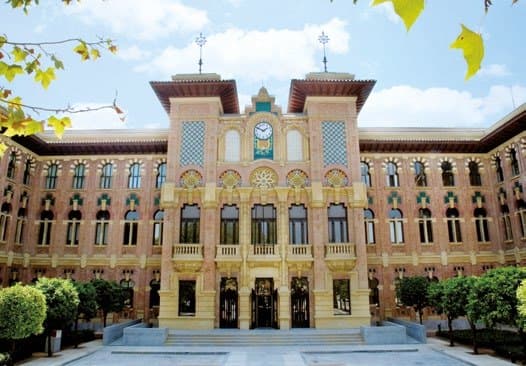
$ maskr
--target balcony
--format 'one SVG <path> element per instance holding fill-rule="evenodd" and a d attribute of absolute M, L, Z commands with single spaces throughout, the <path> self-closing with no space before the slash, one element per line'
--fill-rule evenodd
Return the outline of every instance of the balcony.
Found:
<path fill-rule="evenodd" d="M 173 258 L 172 258 L 175 270 L 181 272 L 195 272 L 199 271 L 202 265 L 203 261 L 203 244 L 192 244 L 180 243 L 178 244 L 174 244 L 173 248 Z"/>
<path fill-rule="evenodd" d="M 313 260 L 312 249 L 312 245 L 308 244 L 289 244 L 287 247 L 287 255 L 286 259 L 290 269 L 291 269 L 299 273 L 304 270 L 309 269 L 312 265 Z"/>
<path fill-rule="evenodd" d="M 263 262 L 267 263 L 274 262 L 279 262 L 280 260 L 279 249 L 279 245 L 275 244 L 250 244 L 249 249 L 248 262 Z"/>
<path fill-rule="evenodd" d="M 356 261 L 355 245 L 350 243 L 329 243 L 325 245 L 325 261 L 328 267 L 333 271 L 350 271 L 355 267 Z"/>

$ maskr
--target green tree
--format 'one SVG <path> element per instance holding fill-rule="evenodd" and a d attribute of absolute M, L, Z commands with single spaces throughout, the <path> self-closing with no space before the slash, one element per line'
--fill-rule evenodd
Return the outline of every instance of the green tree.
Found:
<path fill-rule="evenodd" d="M 43 293 L 46 299 L 47 310 L 44 324 L 46 331 L 48 342 L 48 356 L 52 357 L 51 336 L 52 330 L 58 329 L 62 330 L 73 322 L 75 319 L 79 302 L 78 293 L 70 280 L 55 278 L 47 278 L 43 277 L 38 280 L 35 286 Z"/>
<path fill-rule="evenodd" d="M 522 281 L 526 279 L 526 268 L 512 267 L 503 267 L 490 270 L 480 277 L 469 296 L 469 307 L 468 311 L 471 317 L 475 321 L 483 321 L 488 328 L 493 328 L 498 324 L 510 325 L 518 328 L 526 351 L 526 338 L 524 330 L 521 326 L 518 308 L 517 290 Z"/>
<path fill-rule="evenodd" d="M 0 290 L 0 338 L 12 341 L 11 353 L 15 352 L 16 341 L 34 335 L 42 333 L 44 329 L 43 324 L 46 317 L 46 303 L 45 298 L 41 291 L 31 286 L 24 286 L 17 283 L 16 285 L 6 288 Z"/>
<path fill-rule="evenodd" d="M 96 316 L 97 312 L 98 305 L 96 300 L 97 296 L 97 293 L 95 288 L 91 282 L 72 282 L 78 294 L 79 299 L 79 303 L 77 309 L 75 319 L 75 349 L 78 345 L 78 338 L 77 336 L 79 319 L 82 319 L 86 321 L 89 321 Z"/>
<path fill-rule="evenodd" d="M 95 288 L 97 295 L 96 300 L 99 308 L 103 314 L 103 326 L 106 327 L 107 321 L 107 317 L 108 313 L 113 312 L 119 312 L 123 310 L 124 306 L 125 295 L 123 290 L 117 283 L 113 281 L 109 281 L 101 279 L 96 279 L 90 282 Z"/>
<path fill-rule="evenodd" d="M 117 52 L 117 48 L 111 39 L 100 39 L 89 42 L 80 38 L 68 38 L 54 41 L 38 42 L 32 42 L 28 40 L 20 40 L 0 32 L 0 129 L 2 134 L 9 137 L 17 135 L 31 135 L 42 131 L 46 125 L 54 129 L 56 135 L 61 138 L 65 129 L 71 126 L 71 121 L 69 117 L 59 115 L 63 113 L 78 113 L 107 108 L 112 108 L 119 114 L 123 113 L 117 106 L 115 101 L 110 105 L 92 109 L 75 110 L 70 107 L 45 107 L 26 104 L 13 88 L 7 86 L 19 77 L 28 77 L 45 89 L 56 79 L 56 71 L 64 69 L 64 65 L 55 50 L 62 45 L 69 44 L 73 46 L 72 51 L 80 56 L 82 61 L 91 60 L 96 60 L 101 57 L 101 51 L 106 49 L 113 53 Z M 38 5 L 40 0 L 8 0 L 5 2 L 15 9 L 22 9 L 27 14 L 30 7 Z M 47 113 L 47 117 L 43 119 L 34 119 L 31 113 Z M 6 149 L 5 144 L 0 141 L 0 157 Z M 69 5 L 73 0 L 61 0 L 65 5 Z"/>
<path fill-rule="evenodd" d="M 472 323 L 467 313 L 468 300 L 468 296 L 474 286 L 476 279 L 475 277 L 461 277 L 450 278 L 430 284 L 428 292 L 429 300 L 429 304 L 434 307 L 439 314 L 444 314 L 447 318 L 450 342 L 450 346 L 454 346 L 453 337 L 453 330 L 452 323 L 454 319 L 462 316 L 466 316 L 471 326 Z M 476 340 L 476 327 L 471 327 L 474 339 Z"/>
<path fill-rule="evenodd" d="M 517 292 L 518 308 L 518 312 L 520 316 L 521 326 L 524 331 L 526 331 L 526 280 L 523 280 L 520 286 L 518 287 Z"/>
<path fill-rule="evenodd" d="M 422 324 L 423 309 L 429 305 L 428 296 L 429 281 L 426 277 L 420 276 L 415 276 L 413 277 L 405 277 L 401 279 L 399 289 L 399 297 L 402 304 L 413 307 L 417 314 L 418 312 L 420 324 Z"/>

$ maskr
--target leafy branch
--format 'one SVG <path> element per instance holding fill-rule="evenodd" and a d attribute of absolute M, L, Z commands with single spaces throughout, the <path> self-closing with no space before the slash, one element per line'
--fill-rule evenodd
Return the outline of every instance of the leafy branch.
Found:
<path fill-rule="evenodd" d="M 62 138 L 65 128 L 71 127 L 71 119 L 67 116 L 59 117 L 55 115 L 66 113 L 70 114 L 90 112 L 105 109 L 113 109 L 123 119 L 123 113 L 114 100 L 112 104 L 94 108 L 86 108 L 76 109 L 70 106 L 63 108 L 54 108 L 32 105 L 24 103 L 21 97 L 5 86 L 2 82 L 12 83 L 18 76 L 25 76 L 32 77 L 35 82 L 45 89 L 56 79 L 56 70 L 64 70 L 64 65 L 55 51 L 55 47 L 69 44 L 73 46 L 72 51 L 80 56 L 81 61 L 96 60 L 101 57 L 101 51 L 108 51 L 113 54 L 117 52 L 117 47 L 112 39 L 99 38 L 98 40 L 89 42 L 80 38 L 67 38 L 62 40 L 37 42 L 29 41 L 13 41 L 5 34 L 0 36 L 0 130 L 3 135 L 9 137 L 16 135 L 30 135 L 43 131 L 45 124 L 54 129 L 56 136 Z M 8 4 L 14 9 L 21 8 L 27 15 L 29 7 L 39 4 L 39 0 L 7 0 Z M 33 119 L 31 112 L 38 114 L 42 112 L 48 112 L 53 114 L 41 120 Z M 0 142 L 0 157 L 7 147 L 4 143 Z M 73 0 L 61 0 L 65 5 L 69 5 Z"/>

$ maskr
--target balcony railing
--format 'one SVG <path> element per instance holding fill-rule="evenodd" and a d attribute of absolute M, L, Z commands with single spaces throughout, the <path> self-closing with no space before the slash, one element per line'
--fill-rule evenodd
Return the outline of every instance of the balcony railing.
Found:
<path fill-rule="evenodd" d="M 265 256 L 278 255 L 279 253 L 278 245 L 276 244 L 253 244 L 251 245 L 250 246 L 250 255 L 257 256 Z"/>
<path fill-rule="evenodd" d="M 236 258 L 240 257 L 240 245 L 234 245 L 231 244 L 227 245 L 217 245 L 216 248 L 216 258 Z"/>
<path fill-rule="evenodd" d="M 203 257 L 202 246 L 201 244 L 186 244 L 180 243 L 182 244 L 175 244 L 174 247 L 174 258 L 183 257 L 201 258 Z"/>
<path fill-rule="evenodd" d="M 325 258 L 332 258 L 336 259 L 343 258 L 341 259 L 348 258 L 355 258 L 355 248 L 354 244 L 346 243 L 329 243 L 325 245 Z"/>
<path fill-rule="evenodd" d="M 311 258 L 312 256 L 312 245 L 308 244 L 291 244 L 289 245 L 288 246 L 288 256 L 291 257 L 307 257 Z"/>

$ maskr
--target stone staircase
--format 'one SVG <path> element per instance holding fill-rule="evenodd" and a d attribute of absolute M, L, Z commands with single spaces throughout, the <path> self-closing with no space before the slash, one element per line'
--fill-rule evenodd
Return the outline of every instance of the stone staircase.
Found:
<path fill-rule="evenodd" d="M 284 346 L 334 346 L 363 345 L 364 343 L 359 329 L 332 330 L 308 329 L 277 330 L 273 329 L 240 330 L 235 329 L 213 329 L 215 330 L 199 331 L 170 330 L 165 345 L 183 347 L 190 346 L 233 347 Z"/>

